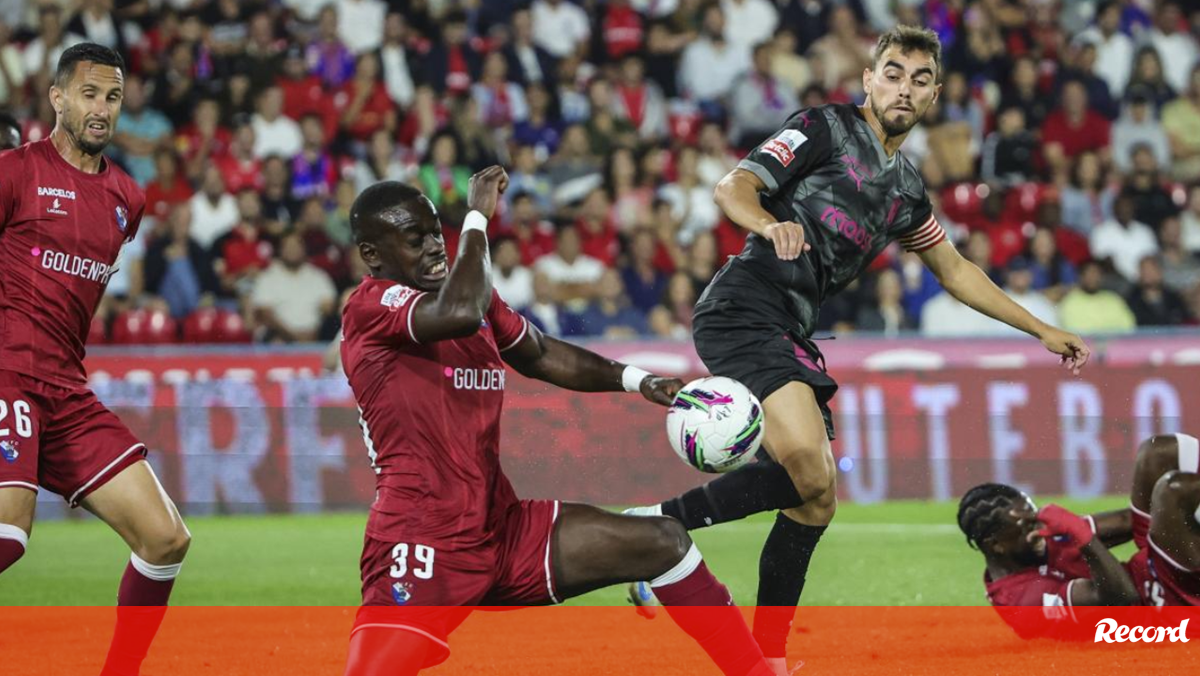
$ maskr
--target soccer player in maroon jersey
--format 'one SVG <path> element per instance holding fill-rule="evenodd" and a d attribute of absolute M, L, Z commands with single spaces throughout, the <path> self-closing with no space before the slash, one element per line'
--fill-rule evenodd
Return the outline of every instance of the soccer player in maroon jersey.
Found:
<path fill-rule="evenodd" d="M 0 154 L 0 573 L 14 564 L 25 552 L 34 518 L 38 487 L 63 495 L 72 507 L 83 506 L 113 528 L 133 550 L 118 591 L 118 622 L 104 675 L 137 674 L 158 625 L 191 538 L 187 528 L 145 459 L 146 448 L 88 388 L 83 361 L 90 322 L 123 246 L 135 236 L 144 210 L 144 195 L 131 178 L 103 156 L 121 112 L 124 65 L 116 51 L 88 42 L 67 49 L 60 58 L 49 94 L 57 122 L 48 138 Z"/>
<path fill-rule="evenodd" d="M 1144 604 L 1154 606 L 1200 606 L 1200 441 L 1188 434 L 1157 435 L 1145 441 L 1139 449 L 1131 498 L 1133 539 L 1139 550 L 1126 565 Z"/>
<path fill-rule="evenodd" d="M 998 608 L 1040 606 L 1048 610 L 1042 614 L 1000 613 L 1021 636 L 1033 636 L 1053 632 L 1055 621 L 1073 615 L 1075 606 L 1129 605 L 1138 603 L 1137 594 L 1128 575 L 1106 545 L 1121 541 L 1120 531 L 1128 532 L 1128 521 L 1121 519 L 1121 511 L 1086 518 L 1080 517 L 1056 505 L 1038 509 L 1030 497 L 1015 487 L 989 482 L 970 489 L 959 503 L 958 524 L 971 546 L 983 553 L 986 563 L 984 578 L 989 602 Z"/>
<path fill-rule="evenodd" d="M 674 519 L 630 517 L 579 504 L 519 499 L 499 466 L 499 429 L 507 364 L 523 375 L 577 391 L 629 391 L 666 406 L 682 385 L 677 379 L 659 378 L 544 335 L 513 310 L 493 291 L 485 227 L 509 178 L 500 167 L 491 167 L 471 178 L 466 217 L 454 266 L 449 267 L 439 219 L 433 204 L 416 189 L 393 181 L 376 184 L 357 197 L 349 217 L 356 243 L 370 273 L 347 301 L 343 313 L 342 363 L 360 410 L 364 440 L 377 480 L 377 497 L 370 510 L 361 562 L 363 602 L 352 633 L 346 674 L 413 674 L 448 657 L 448 636 L 468 615 L 467 605 L 546 605 L 620 582 L 648 579 L 669 613 L 704 649 L 725 675 L 772 674 L 726 588 L 711 575 L 682 525 Z"/>

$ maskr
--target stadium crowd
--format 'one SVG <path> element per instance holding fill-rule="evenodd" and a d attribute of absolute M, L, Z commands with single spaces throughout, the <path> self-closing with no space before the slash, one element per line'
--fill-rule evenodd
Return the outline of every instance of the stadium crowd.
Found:
<path fill-rule="evenodd" d="M 124 109 L 110 154 L 147 190 L 148 205 L 139 236 L 127 247 L 92 332 L 92 342 L 303 341 L 331 339 L 338 332 L 340 300 L 365 272 L 350 239 L 347 214 L 357 192 L 379 180 L 417 184 L 438 207 L 453 252 L 471 173 L 497 161 L 510 169 L 511 185 L 491 229 L 495 286 L 506 299 L 552 336 L 687 337 L 694 300 L 727 256 L 740 251 L 745 235 L 722 218 L 711 197 L 717 181 L 800 106 L 862 101 L 861 78 L 876 33 L 899 22 L 929 26 L 940 34 L 944 50 L 943 94 L 902 148 L 924 175 L 939 219 L 968 256 L 1037 316 L 1075 332 L 1101 332 L 1200 323 L 1200 13 L 1171 0 L 719 0 L 63 0 L 0 0 L 0 108 L 16 118 L 29 142 L 46 137 L 55 119 L 45 93 L 61 50 L 84 39 L 118 48 L 128 63 Z M 892 249 L 876 261 L 865 281 L 828 303 L 820 316 L 824 331 L 977 335 L 1010 330 L 967 309 L 944 293 L 916 258 Z"/>

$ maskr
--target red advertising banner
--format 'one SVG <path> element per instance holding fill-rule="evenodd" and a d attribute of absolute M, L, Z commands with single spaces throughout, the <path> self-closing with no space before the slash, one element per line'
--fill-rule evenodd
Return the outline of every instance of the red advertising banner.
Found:
<path fill-rule="evenodd" d="M 1004 368 L 1000 356 L 984 367 L 951 354 L 934 368 L 914 367 L 932 343 L 887 341 L 855 365 L 830 366 L 842 386 L 834 401 L 842 499 L 865 502 L 902 498 L 950 499 L 978 481 L 996 480 L 1023 486 L 1037 493 L 1085 497 L 1127 492 L 1137 441 L 1152 434 L 1200 428 L 1200 365 L 1188 363 L 1186 346 L 1108 345 L 1113 364 L 1095 363 L 1078 379 L 1060 369 L 1050 355 L 1030 354 L 1024 366 Z M 356 409 L 344 377 L 320 375 L 320 353 L 315 350 L 168 351 L 98 352 L 88 359 L 94 389 L 145 442 L 168 491 L 192 513 L 286 511 L 301 512 L 366 505 L 374 492 Z M 654 502 L 708 479 L 676 459 L 666 441 L 663 410 L 631 394 L 584 394 L 564 391 L 514 375 L 508 379 L 502 444 L 505 467 L 523 497 L 552 497 L 613 505 Z M 702 375 L 688 345 L 634 343 L 595 346 L 611 356 L 686 377 Z M 865 352 L 859 340 L 827 347 L 829 355 Z M 1127 357 L 1134 350 L 1143 356 L 1139 362 Z"/>

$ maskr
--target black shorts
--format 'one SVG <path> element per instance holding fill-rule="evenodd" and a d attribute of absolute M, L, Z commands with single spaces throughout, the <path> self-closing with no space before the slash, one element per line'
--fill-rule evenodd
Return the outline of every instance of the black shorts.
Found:
<path fill-rule="evenodd" d="M 712 375 L 732 378 L 742 383 L 762 402 L 771 394 L 791 381 L 805 383 L 813 389 L 824 420 L 828 439 L 835 440 L 835 430 L 829 403 L 839 387 L 826 371 L 823 357 L 813 341 L 793 333 L 764 313 L 757 313 L 743 303 L 735 300 L 717 298 L 703 300 L 696 306 L 693 324 L 693 334 L 695 349 Z"/>

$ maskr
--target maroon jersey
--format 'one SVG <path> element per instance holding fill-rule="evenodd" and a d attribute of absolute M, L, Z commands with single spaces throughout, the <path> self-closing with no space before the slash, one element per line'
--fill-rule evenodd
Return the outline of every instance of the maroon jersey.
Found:
<path fill-rule="evenodd" d="M 1019 606 L 1070 607 L 1070 585 L 1076 579 L 1057 569 L 1046 566 L 1039 566 L 993 581 L 986 572 L 984 578 L 988 599 L 993 606 Z M 1057 614 L 1062 611 L 1048 611 L 1048 613 Z"/>
<path fill-rule="evenodd" d="M 422 543 L 441 549 L 478 548 L 490 539 L 517 498 L 499 463 L 500 420 L 506 375 L 500 352 L 516 345 L 528 330 L 527 322 L 493 291 L 491 306 L 479 331 L 470 337 L 421 344 L 412 333 L 413 308 L 428 294 L 394 282 L 367 277 L 349 298 L 343 312 L 342 362 L 360 411 L 365 444 L 377 478 L 377 494 L 366 529 L 370 537 L 391 542 L 399 536 L 420 536 Z"/>
<path fill-rule="evenodd" d="M 1136 553 L 1126 565 L 1132 579 L 1144 604 L 1151 606 L 1200 606 L 1200 570 L 1190 570 L 1174 560 L 1153 542 L 1152 538 L 1146 537 L 1147 545 Z"/>
<path fill-rule="evenodd" d="M 21 373 L 55 385 L 70 387 L 87 383 L 83 361 L 90 322 L 116 264 L 122 246 L 134 237 L 144 212 L 145 197 L 132 179 L 107 159 L 98 174 L 83 173 L 63 159 L 47 138 L 0 154 L 0 369 Z"/>

